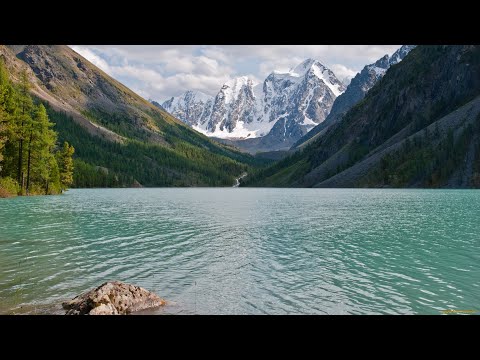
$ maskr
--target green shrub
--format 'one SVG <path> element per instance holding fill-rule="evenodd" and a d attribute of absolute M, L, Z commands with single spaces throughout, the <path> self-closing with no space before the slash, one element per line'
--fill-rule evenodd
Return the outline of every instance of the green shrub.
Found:
<path fill-rule="evenodd" d="M 6 178 L 0 178 L 0 198 L 3 197 L 8 197 L 15 196 L 17 195 L 19 191 L 19 187 L 17 182 L 13 179 L 9 177 L 4 177 Z"/>

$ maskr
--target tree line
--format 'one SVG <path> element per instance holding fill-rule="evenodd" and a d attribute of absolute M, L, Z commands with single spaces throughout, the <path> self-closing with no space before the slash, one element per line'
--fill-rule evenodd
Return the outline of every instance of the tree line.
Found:
<path fill-rule="evenodd" d="M 67 189 L 73 182 L 73 170 L 74 166 L 72 157 L 75 149 L 65 141 L 60 147 L 57 140 L 59 135 L 53 129 L 54 125 L 50 120 L 44 105 L 34 100 L 29 91 L 30 85 L 27 72 L 23 71 L 20 75 L 20 80 L 18 84 L 13 84 L 2 58 L 0 56 L 0 197 L 15 195 L 25 195 L 58 194 Z"/>

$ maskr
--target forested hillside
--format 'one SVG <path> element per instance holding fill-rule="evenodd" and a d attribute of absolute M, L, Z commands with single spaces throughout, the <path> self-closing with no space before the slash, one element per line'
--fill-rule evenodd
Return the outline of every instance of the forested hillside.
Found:
<path fill-rule="evenodd" d="M 75 167 L 73 186 L 78 187 L 121 186 L 232 186 L 239 175 L 265 163 L 228 146 L 219 144 L 194 131 L 164 111 L 151 104 L 103 72 L 67 46 L 33 45 L 17 45 L 13 46 L 0 46 L 0 57 L 4 60 L 8 72 L 14 83 L 20 83 L 23 72 L 30 83 L 29 92 L 45 106 L 61 141 L 67 141 L 75 147 L 74 159 Z"/>
<path fill-rule="evenodd" d="M 228 186 L 233 184 L 233 180 L 239 172 L 247 171 L 251 166 L 261 162 L 251 157 L 246 157 L 240 153 L 220 148 L 212 150 L 218 153 L 211 153 L 207 150 L 202 151 L 187 142 L 179 141 L 175 143 L 175 149 L 133 139 L 122 143 L 109 141 L 103 138 L 92 135 L 65 113 L 55 111 L 50 107 L 46 108 L 53 122 L 61 140 L 68 140 L 76 149 L 75 160 L 74 187 L 106 187 L 145 186 Z M 208 149 L 209 142 L 205 141 L 205 148 Z"/>
<path fill-rule="evenodd" d="M 52 129 L 54 125 L 49 119 L 44 105 L 33 99 L 29 92 L 30 85 L 26 72 L 21 74 L 19 84 L 13 84 L 6 69 L 2 58 L 0 58 L 0 197 L 19 195 L 57 194 L 68 188 L 73 183 L 73 165 L 72 156 L 75 149 L 66 142 L 60 145 L 57 132 Z"/>
<path fill-rule="evenodd" d="M 264 170 L 260 171 L 245 179 L 244 185 L 259 186 L 338 187 L 479 187 L 480 154 L 479 147 L 480 46 L 467 45 L 457 46 L 433 46 L 419 46 L 410 52 L 403 61 L 389 69 L 381 80 L 369 91 L 364 99 L 345 114 L 342 120 L 332 126 L 302 150 Z"/>

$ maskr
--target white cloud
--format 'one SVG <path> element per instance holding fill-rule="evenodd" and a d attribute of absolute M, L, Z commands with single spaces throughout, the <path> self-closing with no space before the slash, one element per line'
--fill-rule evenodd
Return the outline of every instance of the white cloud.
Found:
<path fill-rule="evenodd" d="M 225 81 L 237 76 L 247 75 L 257 82 L 261 81 L 273 70 L 286 71 L 308 58 L 315 58 L 334 71 L 340 80 L 348 80 L 366 65 L 375 61 L 384 55 L 393 53 L 400 45 L 232 45 L 207 46 L 203 45 L 156 45 L 152 46 L 136 45 L 120 45 L 116 46 L 102 45 L 73 45 L 72 48 L 110 75 L 136 91 L 143 97 L 153 99 L 161 102 L 170 97 L 179 95 L 187 90 L 198 90 L 214 96 Z"/>
<path fill-rule="evenodd" d="M 358 72 L 345 66 L 341 64 L 333 64 L 330 68 L 335 74 L 339 80 L 345 83 L 349 83 L 350 81 Z"/>
<path fill-rule="evenodd" d="M 213 46 L 215 47 L 206 47 L 202 48 L 202 51 L 203 55 L 209 58 L 214 59 L 221 62 L 225 62 L 225 63 L 229 61 L 229 57 L 228 56 L 222 48 L 220 48 Z"/>
<path fill-rule="evenodd" d="M 71 46 L 72 49 L 81 55 L 102 70 L 108 73 L 111 71 L 110 67 L 106 61 L 89 49 L 85 47 L 75 46 Z"/>
<path fill-rule="evenodd" d="M 259 65 L 259 75 L 263 78 L 269 75 L 272 71 L 286 72 L 300 63 L 306 59 L 299 57 L 280 57 L 273 59 L 262 61 Z"/>

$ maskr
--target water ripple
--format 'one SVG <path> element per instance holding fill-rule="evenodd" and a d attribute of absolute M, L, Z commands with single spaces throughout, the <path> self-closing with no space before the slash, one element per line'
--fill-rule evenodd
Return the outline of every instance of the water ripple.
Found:
<path fill-rule="evenodd" d="M 162 314 L 411 314 L 437 314 L 444 309 L 480 310 L 480 221 L 480 192 L 473 190 L 437 190 L 263 189 L 205 189 L 114 189 L 72 190 L 62 196 L 5 199 L 0 201 L 0 313 L 62 313 L 60 302 L 108 280 L 116 279 L 141 285 L 156 292 L 170 301 L 170 305 L 156 312 Z"/>

